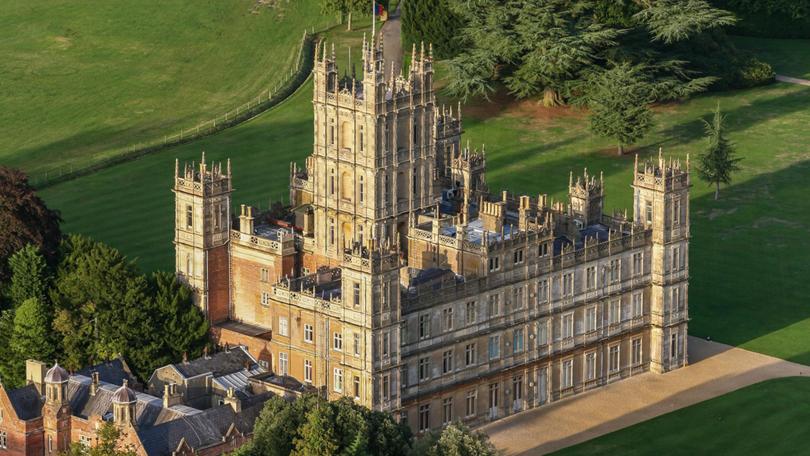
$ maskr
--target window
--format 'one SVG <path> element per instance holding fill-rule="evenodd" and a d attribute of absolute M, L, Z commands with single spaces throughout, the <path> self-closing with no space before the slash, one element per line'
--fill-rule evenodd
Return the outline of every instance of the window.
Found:
<path fill-rule="evenodd" d="M 360 399 L 360 380 L 359 376 L 354 376 L 353 381 L 354 395 L 355 399 Z"/>
<path fill-rule="evenodd" d="M 567 359 L 562 362 L 561 371 L 561 388 L 569 388 L 573 386 L 573 359 Z"/>
<path fill-rule="evenodd" d="M 53 439 L 51 435 L 49 435 L 48 438 L 48 445 L 47 443 L 48 448 L 48 452 L 51 453 L 53 450 Z"/>
<path fill-rule="evenodd" d="M 288 355 L 289 354 L 281 352 L 283 353 L 279 353 L 279 373 L 282 375 L 287 375 L 288 371 Z"/>
<path fill-rule="evenodd" d="M 442 424 L 445 425 L 449 424 L 453 418 L 453 401 L 452 397 L 442 399 Z"/>
<path fill-rule="evenodd" d="M 0 431 L 0 449 L 7 449 L 8 447 L 8 443 L 7 432 L 5 431 Z"/>
<path fill-rule="evenodd" d="M 334 218 L 329 217 L 329 245 L 334 245 L 335 241 L 335 223 Z"/>
<path fill-rule="evenodd" d="M 425 339 L 430 337 L 430 315 L 426 314 L 419 316 L 419 339 Z"/>
<path fill-rule="evenodd" d="M 186 273 L 189 275 L 193 275 L 192 266 L 192 258 L 191 254 L 187 254 L 186 257 Z"/>
<path fill-rule="evenodd" d="M 563 296 L 572 296 L 574 292 L 573 288 L 574 281 L 574 277 L 573 273 L 568 273 L 563 275 L 562 282 Z"/>
<path fill-rule="evenodd" d="M 643 314 L 643 292 L 637 292 L 632 295 L 632 317 L 635 318 L 641 317 Z"/>
<path fill-rule="evenodd" d="M 443 352 L 442 357 L 442 374 L 446 374 L 452 372 L 453 368 L 453 350 L 451 349 Z"/>
<path fill-rule="evenodd" d="M 487 317 L 490 318 L 494 317 L 498 315 L 500 311 L 499 300 L 499 294 L 495 294 L 489 295 L 488 299 L 487 312 Z"/>
<path fill-rule="evenodd" d="M 650 225 L 652 224 L 653 214 L 653 208 L 652 201 L 646 201 L 645 203 L 646 225 Z"/>
<path fill-rule="evenodd" d="M 549 324 L 549 320 L 545 320 L 538 323 L 537 332 L 537 340 L 538 346 L 543 346 L 548 344 L 549 338 L 549 332 L 548 328 Z"/>
<path fill-rule="evenodd" d="M 220 228 L 221 210 L 221 205 L 219 204 L 215 204 L 213 210 L 213 214 L 212 216 L 214 224 L 214 228 L 218 230 Z"/>
<path fill-rule="evenodd" d="M 671 254 L 672 262 L 671 269 L 672 271 L 676 271 L 680 269 L 680 248 L 676 246 L 672 248 L 672 256 Z"/>
<path fill-rule="evenodd" d="M 465 400 L 465 417 L 472 417 L 476 415 L 477 405 L 477 390 L 471 390 L 466 393 Z"/>
<path fill-rule="evenodd" d="M 522 286 L 517 288 L 513 289 L 513 303 L 515 309 L 522 309 L 524 305 L 524 290 Z"/>
<path fill-rule="evenodd" d="M 261 305 L 265 307 L 269 307 L 270 297 L 269 293 L 265 292 L 261 292 L 260 299 Z"/>
<path fill-rule="evenodd" d="M 430 378 L 430 357 L 423 357 L 418 360 L 418 377 L 420 381 L 426 380 Z"/>
<path fill-rule="evenodd" d="M 681 202 L 678 198 L 673 200 L 672 215 L 672 223 L 675 227 L 676 226 L 680 224 L 681 207 Z"/>
<path fill-rule="evenodd" d="M 513 353 L 519 353 L 524 351 L 524 332 L 523 328 L 513 330 Z"/>
<path fill-rule="evenodd" d="M 265 370 L 269 370 L 270 366 L 267 360 L 258 360 L 258 363 L 261 368 Z"/>
<path fill-rule="evenodd" d="M 311 383 L 312 381 L 312 361 L 310 360 L 304 360 L 304 378 L 305 382 Z"/>
<path fill-rule="evenodd" d="M 619 344 L 609 347 L 609 372 L 618 372 L 620 366 L 620 362 L 619 353 L 620 349 Z"/>
<path fill-rule="evenodd" d="M 633 264 L 633 276 L 641 275 L 643 272 L 643 252 L 638 252 L 633 254 L 632 258 Z"/>
<path fill-rule="evenodd" d="M 359 307 L 360 305 L 360 284 L 356 282 L 353 285 L 353 304 L 355 308 Z"/>
<path fill-rule="evenodd" d="M 523 263 L 524 258 L 523 251 L 522 249 L 517 249 L 516 251 L 515 249 L 513 256 L 514 262 L 515 264 L 519 264 Z"/>
<path fill-rule="evenodd" d="M 670 357 L 671 358 L 676 358 L 678 355 L 678 335 L 674 333 L 671 336 Z"/>
<path fill-rule="evenodd" d="M 360 356 L 361 350 L 360 345 L 361 347 L 361 337 L 359 333 L 353 333 L 353 351 L 355 356 Z"/>
<path fill-rule="evenodd" d="M 332 169 L 330 169 L 329 190 L 330 195 L 334 195 L 336 191 L 336 180 L 335 171 L 333 167 Z"/>
<path fill-rule="evenodd" d="M 343 392 L 343 369 L 339 368 L 334 368 L 333 388 L 335 392 Z"/>
<path fill-rule="evenodd" d="M 567 339 L 574 337 L 574 313 L 569 313 L 562 316 L 562 338 Z"/>
<path fill-rule="evenodd" d="M 499 402 L 499 383 L 490 383 L 489 386 L 489 398 L 488 406 L 490 410 L 498 408 Z"/>
<path fill-rule="evenodd" d="M 342 351 L 342 340 L 343 342 L 342 334 L 336 331 L 333 335 L 333 349 L 337 351 Z"/>
<path fill-rule="evenodd" d="M 491 360 L 496 359 L 500 357 L 500 335 L 494 335 L 489 337 L 488 348 L 489 359 Z"/>
<path fill-rule="evenodd" d="M 382 336 L 382 353 L 383 357 L 387 357 L 390 356 L 390 335 L 388 332 L 384 332 Z"/>
<path fill-rule="evenodd" d="M 610 261 L 610 282 L 615 283 L 619 281 L 621 277 L 621 259 L 614 259 Z"/>
<path fill-rule="evenodd" d="M 186 208 L 186 227 L 190 230 L 193 226 L 193 209 L 192 205 L 187 205 Z"/>
<path fill-rule="evenodd" d="M 596 306 L 592 306 L 585 309 L 585 332 L 591 332 L 596 331 L 597 327 L 597 310 Z"/>
<path fill-rule="evenodd" d="M 540 243 L 538 247 L 538 255 L 539 257 L 543 257 L 548 255 L 548 243 Z"/>
<path fill-rule="evenodd" d="M 430 426 L 430 404 L 419 405 L 419 431 L 423 432 L 428 430 Z"/>
<path fill-rule="evenodd" d="M 388 374 L 384 374 L 382 378 L 382 392 L 383 400 L 386 401 L 390 400 L 390 377 Z"/>
<path fill-rule="evenodd" d="M 609 304 L 609 322 L 611 325 L 618 324 L 621 320 L 621 301 L 617 299 L 613 300 Z"/>
<path fill-rule="evenodd" d="M 671 312 L 676 312 L 681 309 L 680 301 L 681 303 L 680 291 L 679 287 L 673 287 L 671 290 L 671 295 L 670 308 Z"/>
<path fill-rule="evenodd" d="M 589 290 L 594 290 L 596 287 L 596 266 L 591 266 L 586 269 L 586 288 Z"/>
<path fill-rule="evenodd" d="M 313 326 L 309 324 L 305 324 L 304 327 L 304 341 L 308 343 L 312 343 L 313 341 L 314 332 L 313 330 Z"/>
<path fill-rule="evenodd" d="M 634 338 L 631 343 L 632 347 L 632 353 L 631 351 L 632 359 L 632 363 L 634 366 L 642 363 L 642 342 L 641 338 Z"/>
<path fill-rule="evenodd" d="M 282 336 L 289 336 L 289 326 L 287 317 L 279 317 L 279 334 Z"/>
<path fill-rule="evenodd" d="M 519 375 L 513 377 L 512 383 L 513 397 L 515 401 L 520 401 L 523 397 L 523 375 Z"/>
<path fill-rule="evenodd" d="M 470 343 L 465 346 L 465 366 L 471 366 L 475 364 L 477 359 L 476 354 L 476 343 Z"/>
<path fill-rule="evenodd" d="M 489 266 L 489 271 L 492 272 L 500 270 L 499 257 L 495 256 L 496 257 L 491 257 L 488 262 Z"/>
<path fill-rule="evenodd" d="M 330 124 L 329 135 L 329 141 L 330 145 L 334 145 L 335 143 L 335 126 L 332 124 L 331 126 Z M 331 122 L 334 123 L 334 120 L 331 120 Z"/>
<path fill-rule="evenodd" d="M 443 308 L 442 315 L 443 328 L 445 331 L 453 329 L 453 310 L 452 306 L 444 309 Z"/>
<path fill-rule="evenodd" d="M 466 308 L 465 319 L 467 324 L 472 324 L 476 322 L 476 305 L 475 301 L 468 301 L 466 304 Z"/>
<path fill-rule="evenodd" d="M 360 125 L 359 128 L 359 149 L 361 152 L 364 151 L 365 140 L 364 133 L 364 125 Z"/>
<path fill-rule="evenodd" d="M 543 280 L 539 282 L 538 281 L 537 302 L 540 303 L 544 303 L 548 301 L 548 280 Z"/>
<path fill-rule="evenodd" d="M 260 281 L 263 282 L 268 282 L 269 280 L 269 270 L 265 268 L 261 268 L 260 271 Z"/>
<path fill-rule="evenodd" d="M 360 204 L 364 202 L 365 185 L 364 182 L 364 176 L 360 175 L 362 176 L 359 176 L 359 194 L 358 196 Z"/>
<path fill-rule="evenodd" d="M 418 174 L 418 170 L 415 166 L 413 169 L 412 178 L 412 187 L 413 195 L 417 195 L 418 189 L 417 191 Z"/>
<path fill-rule="evenodd" d="M 588 381 L 596 379 L 596 352 L 585 353 L 585 380 Z"/>

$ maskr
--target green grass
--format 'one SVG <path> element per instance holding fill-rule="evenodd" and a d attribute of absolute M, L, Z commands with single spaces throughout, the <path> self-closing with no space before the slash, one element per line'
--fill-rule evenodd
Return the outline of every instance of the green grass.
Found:
<path fill-rule="evenodd" d="M 729 134 L 744 160 L 732 187 L 722 189 L 720 201 L 713 201 L 710 188 L 695 178 L 691 195 L 692 237 L 690 256 L 690 333 L 810 365 L 810 310 L 805 301 L 810 292 L 808 259 L 810 255 L 810 202 L 806 180 L 810 167 L 810 88 L 784 84 L 777 84 L 749 90 L 708 95 L 680 104 L 657 109 L 655 130 L 637 147 L 644 158 L 656 154 L 659 146 L 667 154 L 684 160 L 688 152 L 694 158 L 703 149 L 701 118 L 708 118 L 718 100 L 728 117 Z M 232 158 L 235 183 L 234 204 L 247 203 L 267 207 L 269 200 L 288 195 L 288 162 L 302 162 L 312 149 L 311 85 L 307 85 L 295 97 L 252 121 L 208 138 L 44 190 L 43 194 L 48 204 L 63 211 L 66 231 L 85 233 L 120 249 L 147 269 L 173 269 L 171 176 L 175 157 L 193 161 L 204 148 L 211 159 Z M 569 171 L 587 167 L 591 173 L 605 172 L 608 210 L 631 207 L 632 155 L 616 158 L 609 141 L 590 135 L 586 114 L 574 111 L 547 113 L 529 102 L 517 107 L 476 103 L 464 110 L 465 137 L 474 145 L 486 142 L 490 189 L 496 192 L 503 188 L 534 194 L 545 192 L 557 199 L 565 197 Z M 338 33 L 340 41 L 352 37 L 352 48 L 356 54 L 358 34 Z"/>
<path fill-rule="evenodd" d="M 629 456 L 654 455 L 686 455 L 719 454 L 751 455 L 804 454 L 808 453 L 805 424 L 810 418 L 810 409 L 796 405 L 805 403 L 810 390 L 810 379 L 803 377 L 792 377 L 763 382 L 650 420 L 563 450 L 554 454 L 560 456 L 616 454 Z"/>
<path fill-rule="evenodd" d="M 733 37 L 735 44 L 740 48 L 751 52 L 762 60 L 770 63 L 778 74 L 799 78 L 810 79 L 810 39 L 763 39 L 748 37 Z"/>
<path fill-rule="evenodd" d="M 320 15 L 319 0 L 275 0 L 264 6 L 254 0 L 164 0 L 159 2 L 143 0 L 111 2 L 107 0 L 10 0 L 0 8 L 0 56 L 0 77 L 3 88 L 0 92 L 0 163 L 24 169 L 39 178 L 43 173 L 82 167 L 119 153 L 136 143 L 162 139 L 241 105 L 278 84 L 294 63 L 304 29 L 321 28 L 334 19 Z"/>

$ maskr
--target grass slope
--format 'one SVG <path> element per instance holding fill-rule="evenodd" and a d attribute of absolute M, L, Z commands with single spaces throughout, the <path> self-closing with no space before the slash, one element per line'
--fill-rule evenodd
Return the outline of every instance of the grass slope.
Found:
<path fill-rule="evenodd" d="M 198 0 L 191 3 L 181 0 L 111 2 L 106 0 L 10 0 L 0 8 L 0 27 L 4 32 L 0 44 L 0 72 L 3 88 L 0 93 L 0 163 L 21 168 L 36 176 L 59 168 L 80 167 L 113 155 L 138 142 L 156 140 L 235 108 L 277 84 L 294 61 L 304 29 L 323 27 L 331 18 L 320 16 L 319 0 L 275 0 L 264 5 L 254 0 Z"/>
<path fill-rule="evenodd" d="M 810 417 L 810 409 L 796 405 L 805 402 L 810 390 L 810 379 L 803 377 L 792 377 L 763 382 L 650 420 L 563 450 L 554 454 L 560 456 L 618 454 L 629 456 L 654 455 L 692 455 L 701 454 L 790 455 L 807 453 L 807 436 L 804 425 Z"/>
<path fill-rule="evenodd" d="M 750 37 L 733 37 L 735 44 L 740 48 L 751 52 L 759 58 L 770 63 L 778 74 L 799 78 L 810 79 L 810 39 L 761 39 Z"/>
<path fill-rule="evenodd" d="M 733 186 L 722 189 L 720 201 L 713 201 L 710 188 L 696 179 L 692 194 L 692 224 L 690 301 L 692 333 L 798 362 L 810 363 L 810 309 L 804 304 L 810 292 L 809 268 L 810 199 L 806 198 L 806 177 L 810 171 L 810 88 L 777 83 L 767 87 L 700 97 L 682 104 L 657 109 L 655 129 L 638 148 L 644 157 L 655 155 L 660 146 L 670 155 L 684 159 L 688 152 L 694 157 L 703 149 L 701 118 L 708 118 L 718 100 L 728 116 L 729 133 L 745 160 Z M 310 151 L 312 138 L 311 88 L 308 84 L 301 92 L 281 106 L 244 125 L 194 143 L 47 189 L 43 194 L 48 204 L 64 211 L 65 230 L 89 234 L 116 247 L 131 257 L 139 257 L 143 269 L 173 269 L 171 177 L 174 157 L 195 160 L 203 148 L 212 159 L 232 158 L 235 177 L 234 203 L 253 203 L 266 208 L 270 198 L 277 199 L 288 192 L 288 161 L 297 160 L 300 164 Z M 584 166 L 592 173 L 605 172 L 608 209 L 631 207 L 632 156 L 616 157 L 609 141 L 590 135 L 586 115 L 576 111 L 547 111 L 529 102 L 508 105 L 475 103 L 464 110 L 465 137 L 473 144 L 487 143 L 490 188 L 496 192 L 502 188 L 533 194 L 547 192 L 556 199 L 565 198 L 569 171 L 581 172 Z"/>

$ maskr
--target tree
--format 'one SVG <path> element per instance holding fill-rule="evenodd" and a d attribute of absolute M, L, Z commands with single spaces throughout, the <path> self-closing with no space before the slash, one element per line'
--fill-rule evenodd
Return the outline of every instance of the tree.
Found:
<path fill-rule="evenodd" d="M 20 304 L 15 310 L 11 337 L 9 341 L 10 368 L 8 373 L 10 384 L 21 385 L 25 380 L 25 363 L 26 359 L 46 360 L 50 361 L 54 358 L 55 348 L 51 333 L 51 313 L 49 307 L 43 304 L 41 299 L 32 297 Z"/>
<path fill-rule="evenodd" d="M 161 355 L 160 363 L 167 364 L 179 359 L 185 354 L 193 358 L 201 355 L 204 348 L 209 342 L 208 336 L 209 326 L 208 321 L 200 310 L 193 302 L 193 292 L 189 287 L 178 281 L 175 274 L 164 272 L 154 272 L 150 278 L 148 292 L 152 299 L 161 329 L 158 335 L 162 340 Z"/>
<path fill-rule="evenodd" d="M 639 67 L 634 67 L 628 64 L 621 64 L 598 74 L 591 79 L 589 93 L 585 100 L 591 111 L 591 128 L 593 132 L 601 136 L 612 138 L 617 141 L 619 155 L 623 154 L 625 145 L 633 144 L 643 137 L 652 125 L 652 113 L 647 105 L 651 102 L 650 94 L 652 87 L 643 76 L 643 70 Z"/>
<path fill-rule="evenodd" d="M 6 310 L 0 310 L 0 381 L 7 387 L 14 387 L 21 386 L 14 377 L 17 373 L 16 358 L 11 349 L 11 341 L 14 325 L 14 318 L 15 312 L 13 308 Z"/>
<path fill-rule="evenodd" d="M 95 446 L 90 447 L 78 442 L 71 444 L 65 456 L 136 456 L 137 454 L 134 449 L 128 446 L 123 446 L 121 440 L 121 432 L 113 423 L 105 422 L 97 432 L 98 440 Z"/>
<path fill-rule="evenodd" d="M 674 42 L 686 40 L 705 31 L 736 24 L 736 17 L 728 11 L 712 7 L 706 0 L 655 0 L 635 15 L 638 20 L 647 25 L 651 32 L 654 40 L 662 41 L 669 44 Z"/>
<path fill-rule="evenodd" d="M 460 422 L 454 422 L 444 428 L 440 434 L 434 433 L 429 433 L 421 438 L 414 447 L 413 456 L 496 456 L 498 452 L 489 440 L 488 436 L 481 432 L 474 432 Z"/>
<path fill-rule="evenodd" d="M 50 280 L 50 274 L 48 266 L 45 259 L 34 245 L 29 244 L 17 252 L 9 259 L 9 263 L 11 275 L 11 282 L 9 293 L 12 302 L 15 307 L 19 306 L 26 300 L 30 298 L 38 298 L 42 303 L 46 302 L 47 296 L 47 291 Z"/>
<path fill-rule="evenodd" d="M 11 255 L 29 244 L 35 245 L 49 261 L 56 255 L 61 235 L 59 224 L 61 220 L 58 212 L 47 208 L 43 201 L 36 194 L 33 188 L 29 185 L 27 176 L 21 171 L 0 165 L 0 282 L 7 280 L 9 276 L 8 260 Z"/>
<path fill-rule="evenodd" d="M 336 401 L 319 403 L 307 415 L 307 419 L 299 432 L 299 436 L 295 441 L 295 448 L 292 455 L 297 456 L 335 456 L 345 454 L 354 454 L 359 455 L 374 454 L 368 446 L 368 425 L 364 415 L 364 409 L 356 404 L 350 399 L 345 397 Z"/>
<path fill-rule="evenodd" d="M 352 16 L 354 12 L 362 15 L 371 14 L 371 2 L 367 0 L 322 0 L 322 10 L 326 13 L 335 13 L 342 19 L 344 16 L 348 18 L 347 30 L 352 31 Z"/>
<path fill-rule="evenodd" d="M 457 37 L 462 23 L 458 15 L 454 13 L 450 7 L 449 0 L 421 0 L 402 2 L 401 31 L 404 49 L 410 49 L 412 45 L 421 43 L 432 44 L 435 56 L 440 59 L 455 57 L 459 50 Z"/>
<path fill-rule="evenodd" d="M 707 146 L 706 152 L 700 156 L 699 164 L 697 169 L 699 177 L 710 185 L 715 185 L 714 200 L 719 199 L 720 184 L 731 184 L 732 174 L 740 169 L 737 164 L 742 158 L 736 157 L 733 143 L 726 138 L 724 133 L 725 129 L 724 124 L 725 117 L 722 113 L 718 102 L 711 122 L 703 119 L 706 134 Z"/>

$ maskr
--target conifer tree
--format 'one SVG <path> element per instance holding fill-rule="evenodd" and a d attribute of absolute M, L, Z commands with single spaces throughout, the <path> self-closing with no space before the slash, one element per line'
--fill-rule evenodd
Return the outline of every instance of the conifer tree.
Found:
<path fill-rule="evenodd" d="M 726 137 L 724 123 L 725 117 L 721 112 L 719 103 L 716 108 L 711 122 L 703 119 L 706 135 L 707 147 L 706 152 L 699 157 L 699 163 L 697 169 L 699 177 L 706 182 L 715 187 L 714 200 L 718 200 L 721 184 L 731 184 L 732 174 L 740 169 L 737 163 L 743 159 L 736 156 L 733 144 Z"/>
<path fill-rule="evenodd" d="M 9 350 L 11 357 L 11 365 L 9 374 L 11 383 L 19 385 L 23 383 L 25 376 L 25 363 L 26 359 L 45 360 L 51 361 L 54 357 L 55 348 L 51 333 L 51 311 L 39 298 L 33 297 L 26 300 L 15 309 L 12 333 L 9 343 Z"/>
<path fill-rule="evenodd" d="M 160 271 L 153 273 L 149 282 L 149 294 L 154 303 L 154 310 L 160 323 L 161 331 L 155 335 L 161 339 L 161 362 L 170 363 L 179 359 L 185 354 L 193 358 L 199 357 L 208 342 L 209 323 L 200 310 L 193 302 L 193 294 L 190 288 L 178 281 L 175 274 Z"/>
<path fill-rule="evenodd" d="M 22 249 L 15 253 L 9 260 L 9 264 L 12 276 L 9 291 L 9 295 L 14 306 L 16 307 L 20 305 L 26 300 L 30 298 L 38 298 L 42 303 L 46 302 L 47 291 L 50 280 L 50 276 L 45 259 L 34 245 L 28 244 Z"/>

